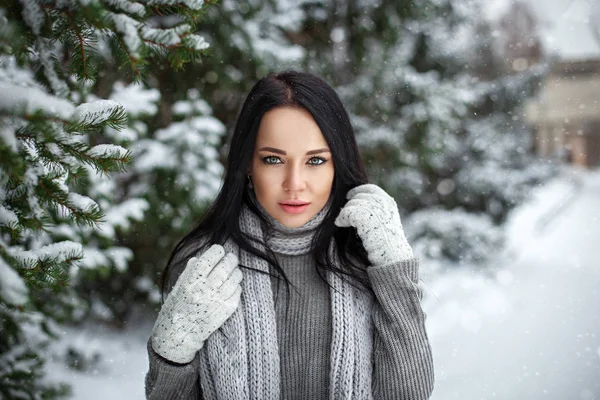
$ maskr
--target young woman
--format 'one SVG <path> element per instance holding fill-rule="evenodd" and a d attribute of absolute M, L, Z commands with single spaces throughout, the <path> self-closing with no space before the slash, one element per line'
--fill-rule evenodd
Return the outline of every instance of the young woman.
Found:
<path fill-rule="evenodd" d="M 232 139 L 223 187 L 202 221 L 175 248 L 163 276 L 163 291 L 167 294 L 148 343 L 150 366 L 146 379 L 146 394 L 148 399 L 252 399 L 261 400 L 284 399 L 428 399 L 433 389 L 434 376 L 431 350 L 425 327 L 425 316 L 420 306 L 421 292 L 418 286 L 418 264 L 404 235 L 396 202 L 380 188 L 368 183 L 347 113 L 333 89 L 320 79 L 307 73 L 286 72 L 263 77 L 251 90 L 240 112 Z"/>

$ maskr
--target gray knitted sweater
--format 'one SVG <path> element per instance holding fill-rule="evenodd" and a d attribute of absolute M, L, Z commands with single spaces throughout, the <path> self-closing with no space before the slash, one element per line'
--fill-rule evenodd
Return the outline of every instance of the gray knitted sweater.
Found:
<path fill-rule="evenodd" d="M 373 317 L 373 398 L 378 399 L 411 400 L 428 399 L 433 389 L 434 377 L 432 355 L 425 327 L 425 316 L 420 305 L 422 294 L 418 284 L 418 263 L 416 258 L 386 266 L 370 267 L 367 272 L 376 297 Z M 326 283 L 319 277 L 314 260 L 310 254 L 294 256 L 277 254 L 278 261 L 293 284 L 288 294 L 283 283 L 273 278 L 272 285 L 275 302 L 281 368 L 281 398 L 288 400 L 319 400 L 328 399 L 330 354 L 332 336 L 331 325 L 330 290 Z M 188 365 L 175 365 L 157 355 L 148 341 L 148 348 L 150 367 L 146 377 L 146 394 L 148 399 L 202 399 L 199 377 L 198 356 Z M 175 277 L 182 271 L 173 271 Z"/>

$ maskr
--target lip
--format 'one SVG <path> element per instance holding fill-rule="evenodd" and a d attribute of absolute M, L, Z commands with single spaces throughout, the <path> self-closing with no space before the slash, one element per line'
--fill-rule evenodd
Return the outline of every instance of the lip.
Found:
<path fill-rule="evenodd" d="M 278 204 L 285 205 L 289 205 L 298 206 L 310 204 L 311 203 L 299 200 L 290 200 L 282 202 L 281 202 Z"/>
<path fill-rule="evenodd" d="M 286 201 L 278 204 L 283 209 L 283 211 L 289 214 L 294 214 L 294 215 L 303 213 L 307 209 L 310 204 L 310 203 L 302 201 L 296 200 L 289 200 L 291 201 Z"/>

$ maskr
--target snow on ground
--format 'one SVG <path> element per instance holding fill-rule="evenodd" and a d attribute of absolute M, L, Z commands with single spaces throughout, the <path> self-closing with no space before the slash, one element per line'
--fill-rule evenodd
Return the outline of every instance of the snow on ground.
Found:
<path fill-rule="evenodd" d="M 533 201 L 514 212 L 509 223 L 509 248 L 495 274 L 488 277 L 465 270 L 456 270 L 434 280 L 429 286 L 432 293 L 424 304 L 436 368 L 436 385 L 432 400 L 535 399 L 565 400 L 569 399 L 600 400 L 600 207 L 600 171 L 590 174 L 574 170 L 568 176 L 554 181 L 539 190 Z"/>
<path fill-rule="evenodd" d="M 562 176 L 540 188 L 530 202 L 513 212 L 508 226 L 509 236 L 508 248 L 490 275 L 463 269 L 451 269 L 443 275 L 424 278 L 428 290 L 423 306 L 428 316 L 427 324 L 434 355 L 436 378 L 433 400 L 541 399 L 548 400 L 600 400 L 600 194 L 600 170 L 590 173 L 579 170 L 565 170 Z M 144 399 L 143 383 L 148 364 L 145 346 L 151 327 L 151 321 L 119 334 L 99 327 L 67 331 L 55 349 L 61 354 L 68 344 L 84 351 L 91 360 L 95 351 L 103 356 L 86 374 L 66 368 L 58 356 L 49 366 L 49 379 L 68 381 L 73 387 L 74 399 Z"/>
<path fill-rule="evenodd" d="M 146 350 L 146 344 L 152 327 L 151 323 L 142 323 L 123 332 L 96 326 L 90 326 L 80 330 L 67 329 L 62 334 L 62 339 L 51 349 L 57 355 L 48 366 L 48 378 L 55 381 L 66 382 L 72 386 L 73 394 L 72 398 L 78 400 L 126 400 L 145 399 L 144 390 L 144 378 L 148 368 L 148 360 Z M 69 346 L 82 352 L 87 360 L 93 360 L 96 353 L 101 357 L 96 365 L 92 364 L 85 373 L 65 367 L 64 355 Z"/>

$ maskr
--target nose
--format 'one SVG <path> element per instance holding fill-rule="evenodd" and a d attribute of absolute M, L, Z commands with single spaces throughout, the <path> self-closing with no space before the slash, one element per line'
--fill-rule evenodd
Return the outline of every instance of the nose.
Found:
<path fill-rule="evenodd" d="M 285 179 L 283 183 L 283 187 L 285 191 L 301 191 L 305 189 L 306 185 L 305 178 L 303 175 L 301 167 L 293 165 L 289 165 L 287 166 Z"/>

